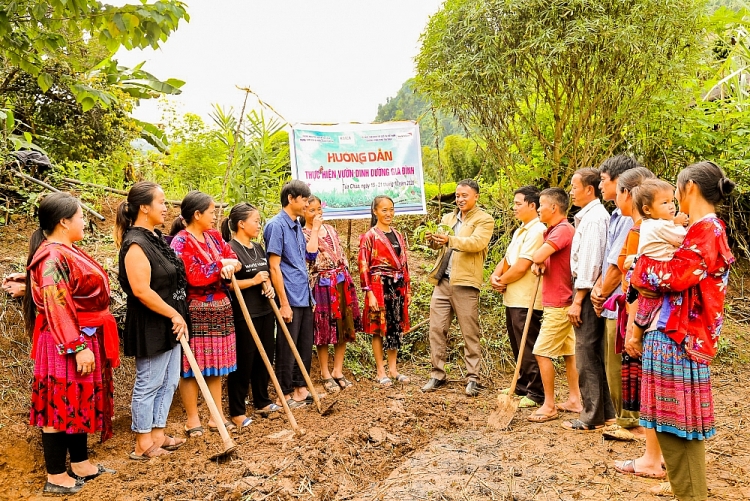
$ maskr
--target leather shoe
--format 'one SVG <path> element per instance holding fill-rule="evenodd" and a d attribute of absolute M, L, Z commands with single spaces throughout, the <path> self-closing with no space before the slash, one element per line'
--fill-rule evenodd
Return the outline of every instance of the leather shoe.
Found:
<path fill-rule="evenodd" d="M 51 483 L 52 482 L 47 481 L 45 487 L 44 485 L 43 493 L 48 494 L 64 495 L 75 494 L 79 492 L 84 486 L 84 481 L 76 479 L 76 483 L 72 487 L 67 487 Z"/>
<path fill-rule="evenodd" d="M 430 378 L 428 382 L 420 389 L 424 393 L 435 391 L 447 382 L 443 379 Z"/>
<path fill-rule="evenodd" d="M 477 381 L 472 380 L 467 384 L 465 392 L 466 396 L 475 397 L 479 395 L 481 391 L 486 388 Z"/>

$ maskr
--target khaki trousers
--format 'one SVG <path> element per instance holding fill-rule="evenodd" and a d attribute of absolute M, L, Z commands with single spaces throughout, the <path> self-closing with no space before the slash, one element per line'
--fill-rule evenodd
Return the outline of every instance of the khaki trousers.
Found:
<path fill-rule="evenodd" d="M 708 498 L 706 471 L 705 440 L 688 440 L 666 432 L 657 432 L 657 438 L 663 454 L 668 476 L 675 498 L 681 501 L 704 501 Z"/>
<path fill-rule="evenodd" d="M 443 380 L 447 377 L 444 368 L 446 360 L 447 338 L 454 313 L 457 318 L 464 340 L 464 356 L 468 380 L 479 381 L 479 367 L 481 359 L 480 329 L 478 319 L 478 308 L 479 290 L 469 286 L 451 286 L 448 279 L 441 279 L 433 292 L 430 305 L 430 352 L 432 367 L 431 377 L 436 379 Z"/>
<path fill-rule="evenodd" d="M 623 428 L 633 428 L 639 426 L 639 412 L 633 411 L 623 410 L 622 387 L 622 354 L 616 353 L 617 331 L 617 319 L 606 319 L 605 323 L 604 346 L 604 355 L 605 371 L 611 397 L 615 409 L 616 417 L 616 423 Z"/>

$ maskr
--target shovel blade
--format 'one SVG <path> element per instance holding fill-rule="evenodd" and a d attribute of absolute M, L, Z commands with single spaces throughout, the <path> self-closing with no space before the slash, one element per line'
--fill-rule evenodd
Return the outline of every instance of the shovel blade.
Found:
<path fill-rule="evenodd" d="M 519 400 L 511 395 L 500 394 L 498 397 L 497 406 L 495 410 L 493 410 L 488 418 L 488 425 L 500 430 L 504 430 L 508 428 L 519 406 Z"/>

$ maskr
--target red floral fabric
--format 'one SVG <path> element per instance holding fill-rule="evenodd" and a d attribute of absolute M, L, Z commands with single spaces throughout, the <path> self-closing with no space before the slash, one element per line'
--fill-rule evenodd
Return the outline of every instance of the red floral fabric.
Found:
<path fill-rule="evenodd" d="M 704 364 L 710 363 L 716 353 L 723 320 L 723 311 L 730 266 L 735 261 L 728 244 L 724 223 L 714 215 L 709 215 L 691 225 L 683 243 L 670 261 L 660 262 L 641 256 L 636 263 L 631 280 L 633 286 L 667 294 L 658 323 L 658 328 L 678 344 L 684 343 L 685 350 L 691 359 Z"/>
<path fill-rule="evenodd" d="M 205 302 L 218 301 L 228 296 L 228 289 L 221 279 L 222 259 L 237 259 L 237 256 L 229 244 L 225 242 L 217 230 L 208 230 L 203 233 L 206 242 L 201 243 L 191 234 L 185 230 L 181 230 L 173 239 L 170 245 L 184 262 L 188 284 L 187 293 L 187 304 L 194 300 Z"/>

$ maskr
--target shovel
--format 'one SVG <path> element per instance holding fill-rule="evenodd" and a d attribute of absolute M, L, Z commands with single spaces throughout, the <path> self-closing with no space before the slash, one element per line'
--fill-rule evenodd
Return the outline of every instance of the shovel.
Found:
<path fill-rule="evenodd" d="M 237 446 L 229 434 L 224 424 L 221 414 L 218 409 L 208 388 L 192 351 L 185 336 L 181 336 L 180 341 L 184 352 L 189 362 L 191 368 L 205 400 L 208 406 L 212 418 L 216 424 L 223 442 L 223 451 L 213 455 L 210 459 L 216 459 L 224 457 L 228 455 L 235 450 Z"/>
<path fill-rule="evenodd" d="M 318 411 L 321 415 L 327 415 L 332 411 L 333 407 L 337 401 L 337 399 L 332 400 L 324 407 L 322 406 L 319 398 L 301 358 L 295 344 L 282 317 L 279 309 L 274 300 L 269 298 L 269 302 L 276 315 L 279 324 L 286 338 L 306 383 L 309 392 L 313 398 Z"/>
<path fill-rule="evenodd" d="M 235 295 L 251 334 L 258 350 L 263 360 L 269 375 L 271 378 L 276 392 L 280 397 L 281 402 L 290 423 L 295 433 L 299 436 L 303 436 L 304 430 L 300 429 L 292 412 L 283 396 L 278 380 L 275 374 L 271 363 L 267 355 L 255 328 L 249 313 L 240 288 L 233 274 L 231 281 Z"/>
<path fill-rule="evenodd" d="M 533 296 L 528 309 L 519 350 L 516 367 L 510 388 L 507 394 L 499 394 L 497 400 L 497 408 L 493 410 L 488 419 L 488 424 L 497 429 L 507 429 L 511 422 L 519 405 L 520 401 L 514 394 L 519 375 L 528 333 L 541 279 L 541 274 L 537 278 Z"/>

